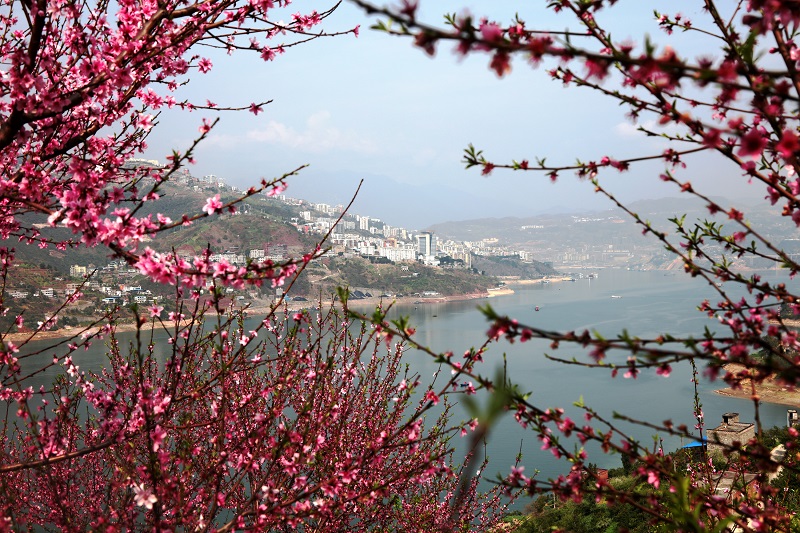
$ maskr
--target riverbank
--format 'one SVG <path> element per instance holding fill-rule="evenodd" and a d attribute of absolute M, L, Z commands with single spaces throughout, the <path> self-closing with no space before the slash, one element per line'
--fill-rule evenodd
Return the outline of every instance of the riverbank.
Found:
<path fill-rule="evenodd" d="M 800 390 L 790 389 L 770 377 L 767 380 L 755 385 L 756 395 L 761 402 L 784 405 L 789 406 L 800 407 Z M 742 382 L 742 387 L 738 389 L 728 388 L 719 389 L 714 391 L 717 394 L 724 396 L 748 400 L 753 401 L 753 393 L 750 380 L 747 379 Z M 724 371 L 736 374 L 746 369 L 743 365 L 733 364 L 724 365 Z"/>
<path fill-rule="evenodd" d="M 511 289 L 505 288 L 491 289 L 487 292 L 445 296 L 387 298 L 373 297 L 349 301 L 349 307 L 362 309 L 367 308 L 373 309 L 379 305 L 387 305 L 393 303 L 411 305 L 421 305 L 482 299 L 504 295 L 509 295 L 515 292 Z M 19 344 L 28 341 L 56 340 L 67 341 L 95 334 L 101 329 L 98 325 L 87 329 L 80 327 L 71 327 L 38 332 L 31 338 L 32 332 L 19 332 L 9 333 L 3 336 L 4 341 Z M 282 313 L 284 309 L 288 312 L 296 312 L 306 308 L 317 308 L 318 302 L 309 300 L 283 302 L 278 306 L 277 313 Z M 257 302 L 251 306 L 241 308 L 251 317 L 263 317 L 272 312 L 274 308 L 265 301 Z M 114 329 L 118 333 L 136 331 L 136 325 L 132 319 L 128 322 L 118 323 Z M 175 321 L 169 320 L 163 320 L 155 324 L 158 329 L 174 330 Z M 329 299 L 322 302 L 323 308 L 327 309 L 336 304 L 334 300 Z M 148 318 L 143 328 L 149 330 L 151 319 Z M 206 316 L 216 316 L 215 312 L 207 311 Z"/>
<path fill-rule="evenodd" d="M 568 276 L 554 276 L 550 277 L 546 277 L 538 279 L 512 279 L 500 278 L 507 286 L 523 286 L 547 283 L 555 283 L 577 281 L 573 278 Z"/>
<path fill-rule="evenodd" d="M 494 297 L 514 294 L 514 290 L 507 287 L 501 287 L 499 288 L 488 289 L 488 297 Z"/>
<path fill-rule="evenodd" d="M 101 332 L 102 326 L 92 326 L 90 327 L 71 327 L 37 332 L 32 337 L 32 332 L 19 332 L 9 333 L 3 336 L 3 341 L 19 344 L 25 342 L 56 340 L 63 342 L 67 342 L 73 339 L 83 339 Z M 137 327 L 135 322 L 131 319 L 130 321 L 123 322 L 115 324 L 114 331 L 117 333 L 136 331 Z M 155 327 L 158 329 L 174 330 L 176 323 L 174 320 L 164 320 L 155 323 Z M 149 332 L 151 327 L 152 319 L 148 319 L 142 326 L 142 329 Z"/>

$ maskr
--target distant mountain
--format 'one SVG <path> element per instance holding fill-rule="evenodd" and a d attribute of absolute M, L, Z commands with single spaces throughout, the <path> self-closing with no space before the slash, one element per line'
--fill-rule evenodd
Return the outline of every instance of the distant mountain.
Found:
<path fill-rule="evenodd" d="M 591 210 L 543 214 L 526 217 L 483 218 L 435 223 L 427 228 L 442 238 L 471 241 L 495 238 L 506 244 L 518 244 L 541 239 L 562 239 L 562 242 L 579 240 L 584 238 L 588 241 L 641 232 L 641 228 L 637 228 L 629 215 L 619 208 L 603 210 Z M 672 227 L 667 219 L 686 214 L 689 222 L 713 218 L 723 224 L 730 223 L 725 212 L 712 217 L 703 201 L 692 197 L 668 197 L 660 199 L 638 200 L 625 206 L 643 219 L 658 224 L 668 232 Z M 791 232 L 794 226 L 790 220 L 781 219 L 779 208 L 757 204 L 745 213 L 753 221 L 759 220 L 773 226 L 778 226 L 781 231 Z M 713 201 L 724 207 L 742 204 L 716 196 Z"/>
<path fill-rule="evenodd" d="M 666 214 L 671 217 L 677 215 L 702 212 L 708 214 L 705 202 L 695 197 L 686 196 L 688 197 L 668 197 L 657 199 L 647 199 L 634 201 L 627 205 L 628 209 L 642 216 L 646 214 Z M 732 204 L 728 199 L 721 197 L 712 197 L 711 200 L 722 206 L 727 206 Z M 623 212 L 615 207 L 614 211 Z"/>
<path fill-rule="evenodd" d="M 563 230 L 573 225 L 575 219 L 588 217 L 596 219 L 609 219 L 622 220 L 619 213 L 608 210 L 573 215 L 565 214 L 552 214 L 523 217 L 484 218 L 471 220 L 447 222 L 435 224 L 428 228 L 440 238 L 474 242 L 486 239 L 499 239 L 501 244 L 522 242 L 530 238 L 532 230 L 543 230 L 547 233 L 555 232 L 559 233 Z M 543 231 L 537 231 L 540 235 Z"/>

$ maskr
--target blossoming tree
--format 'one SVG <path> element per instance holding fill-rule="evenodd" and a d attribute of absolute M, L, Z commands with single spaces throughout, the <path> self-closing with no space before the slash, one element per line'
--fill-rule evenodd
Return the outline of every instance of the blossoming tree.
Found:
<path fill-rule="evenodd" d="M 433 528 L 491 524 L 500 509 L 498 499 L 477 499 L 476 479 L 457 485 L 449 438 L 463 429 L 448 424 L 449 407 L 430 413 L 456 379 L 427 389 L 401 365 L 402 344 L 391 344 L 378 328 L 355 327 L 335 311 L 290 315 L 277 307 L 255 325 L 220 304 L 225 288 L 288 283 L 321 249 L 284 262 L 252 261 L 243 267 L 212 261 L 210 250 L 191 258 L 150 248 L 146 241 L 169 229 L 236 209 L 237 203 L 255 194 L 277 194 L 296 170 L 263 182 L 232 202 L 210 197 L 201 211 L 173 220 L 160 213 L 146 214 L 145 203 L 157 203 L 164 183 L 192 159 L 193 148 L 206 137 L 216 121 L 202 117 L 196 142 L 173 152 L 166 167 L 128 169 L 123 163 L 143 152 L 161 109 L 176 108 L 210 114 L 225 111 L 261 112 L 266 101 L 228 108 L 176 98 L 177 88 L 212 70 L 212 61 L 201 54 L 201 44 L 233 52 L 255 52 L 268 62 L 298 43 L 358 32 L 358 28 L 329 33 L 320 26 L 338 4 L 323 12 L 287 14 L 288 0 L 152 1 L 2 0 L 0 9 L 0 234 L 4 240 L 44 248 L 102 247 L 154 281 L 175 286 L 175 310 L 163 321 L 161 306 L 136 310 L 134 341 L 120 341 L 114 311 L 68 339 L 33 345 L 58 318 L 54 315 L 14 342 L 9 336 L 26 323 L 22 314 L 0 342 L 0 401 L 3 406 L 3 446 L 0 452 L 0 523 L 3 529 L 120 530 L 338 529 L 415 526 Z M 107 365 L 100 373 L 82 369 L 82 350 L 97 342 L 108 342 Z M 33 388 L 31 379 L 55 368 L 59 375 L 51 385 Z M 3 281 L 14 261 L 14 250 L 5 246 L 0 252 Z M 56 240 L 43 227 L 67 227 L 73 237 Z M 198 298 L 201 291 L 211 291 L 211 300 Z M 455 506 L 446 496 L 458 492 Z M 272 23 L 282 15 L 291 22 Z M 77 291 L 63 305 L 80 297 Z"/>
<path fill-rule="evenodd" d="M 568 29 L 543 27 L 516 14 L 501 22 L 465 12 L 446 16 L 444 25 L 424 20 L 418 1 L 404 0 L 389 8 L 360 0 L 352 0 L 370 14 L 380 15 L 376 29 L 410 39 L 428 55 L 449 43 L 459 55 L 486 54 L 490 68 L 499 78 L 508 75 L 513 65 L 540 69 L 557 83 L 595 92 L 620 105 L 645 134 L 659 136 L 668 148 L 626 159 L 609 154 L 599 159 L 561 165 L 523 155 L 512 161 L 498 161 L 471 145 L 465 150 L 464 163 L 494 178 L 500 169 L 537 174 L 555 182 L 572 172 L 629 214 L 645 235 L 658 240 L 680 261 L 688 275 L 706 280 L 717 294 L 716 300 L 699 302 L 699 310 L 722 324 L 726 333 L 699 332 L 696 337 L 678 338 L 667 333 L 653 338 L 639 338 L 623 332 L 617 338 L 603 338 L 588 331 L 556 332 L 543 330 L 485 309 L 491 324 L 489 338 L 525 341 L 532 338 L 549 339 L 553 350 L 569 347 L 585 354 L 581 364 L 635 377 L 645 370 L 668 376 L 674 364 L 701 365 L 703 376 L 750 390 L 758 425 L 759 383 L 771 376 L 790 389 L 799 386 L 798 334 L 787 319 L 800 311 L 798 292 L 786 283 L 773 283 L 734 267 L 735 258 L 757 257 L 794 275 L 800 270 L 797 260 L 748 219 L 743 208 L 714 201 L 716 190 L 706 190 L 684 177 L 688 154 L 702 153 L 717 156 L 719 171 L 760 186 L 766 202 L 781 207 L 780 215 L 800 226 L 800 203 L 798 105 L 800 94 L 798 39 L 800 12 L 797 2 L 786 0 L 755 0 L 732 2 L 696 1 L 701 17 L 691 21 L 664 2 L 664 13 L 656 12 L 651 30 L 664 32 L 657 42 L 644 37 L 638 42 L 625 35 L 611 35 L 607 24 L 626 7 L 614 0 L 551 0 L 538 6 L 562 16 Z M 789 530 L 793 509 L 784 507 L 766 476 L 780 467 L 797 473 L 797 431 L 791 428 L 788 459 L 779 464 L 757 439 L 726 448 L 727 472 L 744 483 L 743 472 L 757 473 L 758 484 L 720 497 L 715 491 L 721 475 L 709 461 L 676 470 L 674 457 L 643 447 L 586 405 L 586 424 L 569 419 L 561 409 L 541 409 L 519 394 L 507 403 L 520 423 L 536 432 L 544 447 L 570 463 L 570 473 L 552 481 L 537 480 L 516 468 L 506 480 L 510 486 L 527 488 L 532 494 L 549 489 L 568 499 L 595 493 L 598 500 L 635 505 L 656 523 L 683 531 L 722 530 L 728 527 L 760 531 Z M 676 191 L 700 199 L 714 219 L 692 223 L 677 215 L 670 230 L 656 226 L 626 208 L 606 185 L 605 175 L 624 172 L 646 161 L 663 161 L 666 169 L 654 178 L 675 186 Z M 568 437 L 599 444 L 603 451 L 623 454 L 655 491 L 637 494 L 618 490 L 589 470 L 585 448 L 568 446 Z M 637 423 L 663 432 L 696 438 L 704 426 L 699 401 L 695 404 L 696 430 L 648 420 Z M 454 363 L 476 376 L 485 387 L 493 384 L 472 360 Z M 625 365 L 610 364 L 606 355 L 614 351 L 628 353 Z M 733 300 L 731 287 L 746 287 L 748 297 Z"/>

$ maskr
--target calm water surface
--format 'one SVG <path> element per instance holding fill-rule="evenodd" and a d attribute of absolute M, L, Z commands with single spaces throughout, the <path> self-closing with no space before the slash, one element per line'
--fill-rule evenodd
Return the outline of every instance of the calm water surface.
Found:
<path fill-rule="evenodd" d="M 575 281 L 515 287 L 515 294 L 485 300 L 499 313 L 516 318 L 522 323 L 550 330 L 595 330 L 607 336 L 613 336 L 625 329 L 639 337 L 654 337 L 661 333 L 701 336 L 705 327 L 722 332 L 718 324 L 695 308 L 706 297 L 713 303 L 719 298 L 714 289 L 703 282 L 680 273 L 603 270 L 597 279 L 579 279 Z M 658 377 L 654 371 L 642 372 L 637 379 L 611 378 L 608 370 L 568 366 L 545 359 L 544 353 L 565 359 L 588 360 L 581 349 L 564 345 L 554 352 L 545 341 L 531 341 L 525 344 L 500 342 L 492 346 L 486 360 L 486 374 L 491 376 L 506 354 L 510 377 L 531 395 L 531 402 L 540 407 L 563 407 L 577 416 L 582 416 L 572 405 L 580 398 L 608 419 L 616 412 L 657 424 L 667 419 L 693 427 L 693 388 L 689 364 L 674 366 L 670 378 Z M 488 324 L 473 302 L 400 306 L 397 313 L 409 315 L 417 330 L 418 341 L 441 351 L 450 350 L 457 354 L 481 343 Z M 521 446 L 527 474 L 538 469 L 542 478 L 553 477 L 567 470 L 566 466 L 541 449 L 534 435 L 521 429 L 509 415 L 495 429 L 487 449 L 492 472 L 508 470 Z M 715 428 L 724 412 L 740 412 L 742 421 L 753 421 L 752 402 L 718 395 L 712 391 L 725 385 L 702 380 L 700 397 L 708 424 Z M 759 415 L 766 427 L 785 424 L 786 406 L 762 404 Z M 613 468 L 620 466 L 618 456 L 606 456 L 595 449 L 589 459 L 600 467 Z M 652 446 L 654 434 L 652 430 L 620 424 L 643 443 Z M 435 372 L 437 365 L 418 355 L 414 363 L 423 375 Z M 662 435 L 665 451 L 675 450 L 685 443 L 679 438 Z M 789 281 L 785 275 L 770 272 L 765 278 Z M 746 291 L 725 287 L 738 300 Z M 617 363 L 626 361 L 623 354 L 608 358 Z"/>
<path fill-rule="evenodd" d="M 500 313 L 516 318 L 522 323 L 557 331 L 590 329 L 611 337 L 624 329 L 640 337 L 652 337 L 662 333 L 701 335 L 704 327 L 716 328 L 717 324 L 695 309 L 704 298 L 716 301 L 714 289 L 681 273 L 639 272 L 604 270 L 594 279 L 515 287 L 515 294 L 486 300 L 397 306 L 392 313 L 409 316 L 419 342 L 439 351 L 451 350 L 457 355 L 481 343 L 489 326 L 476 305 L 489 303 Z M 506 355 L 510 376 L 523 390 L 532 392 L 531 401 L 539 407 L 564 407 L 576 417 L 582 415 L 571 405 L 580 398 L 607 418 L 615 412 L 656 423 L 667 419 L 693 427 L 693 394 L 690 366 L 678 365 L 669 378 L 657 377 L 653 371 L 644 372 L 636 379 L 611 378 L 609 370 L 585 369 L 549 361 L 543 354 L 586 360 L 582 350 L 566 346 L 554 352 L 544 341 L 531 341 L 526 344 L 501 342 L 493 345 L 485 358 L 484 373 L 491 376 Z M 521 447 L 527 474 L 539 469 L 541 478 L 554 477 L 568 468 L 541 449 L 534 435 L 521 429 L 509 415 L 494 428 L 487 449 L 490 460 L 490 478 L 497 472 L 507 473 Z M 737 411 L 745 422 L 754 420 L 751 402 L 716 395 L 712 391 L 723 384 L 702 381 L 700 394 L 707 422 L 715 427 L 724 412 Z M 74 360 L 85 370 L 100 370 L 106 362 L 104 345 L 97 343 L 88 350 L 75 355 Z M 426 356 L 409 350 L 407 357 L 412 367 L 424 377 L 432 376 L 439 367 Z M 764 404 L 761 408 L 762 421 L 768 427 L 785 423 L 786 406 Z M 608 469 L 620 466 L 618 456 L 608 456 L 590 449 L 590 461 Z M 60 369 L 53 368 L 35 377 L 33 385 L 49 385 Z M 629 431 L 642 442 L 652 444 L 653 431 L 631 426 Z M 675 450 L 683 444 L 679 438 L 662 436 L 665 450 Z M 771 273 L 768 278 L 789 281 L 782 274 Z M 122 342 L 131 342 L 134 334 L 120 334 Z M 730 293 L 737 298 L 745 292 L 735 287 Z M 42 357 L 50 361 L 55 350 L 48 350 Z M 626 356 L 619 354 L 610 358 L 623 363 Z M 43 341 L 34 344 L 38 349 L 48 344 Z M 160 335 L 156 337 L 164 342 L 166 335 Z"/>

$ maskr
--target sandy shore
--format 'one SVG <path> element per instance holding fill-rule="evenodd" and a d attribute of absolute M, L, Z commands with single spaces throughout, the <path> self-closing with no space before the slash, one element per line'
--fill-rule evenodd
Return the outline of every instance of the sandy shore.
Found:
<path fill-rule="evenodd" d="M 560 282 L 575 281 L 574 278 L 566 276 L 555 276 L 551 277 L 547 277 L 540 279 L 502 279 L 506 286 L 511 286 L 520 285 L 522 286 L 527 285 L 540 284 L 546 282 L 555 283 Z"/>
<path fill-rule="evenodd" d="M 800 328 L 800 320 L 794 319 L 789 319 L 783 318 L 782 321 L 783 325 L 794 328 Z M 770 321 L 770 324 L 776 324 L 779 322 L 775 321 Z"/>
<path fill-rule="evenodd" d="M 16 344 L 27 341 L 60 340 L 65 341 L 76 339 L 86 338 L 100 331 L 101 327 L 97 326 L 93 326 L 88 328 L 80 327 L 72 327 L 38 332 L 31 338 L 32 332 L 20 332 L 10 333 L 3 336 L 3 341 L 10 341 Z M 115 327 L 115 332 L 119 333 L 136 331 L 136 324 L 132 321 L 129 322 L 117 323 Z M 165 320 L 156 323 L 156 328 L 161 329 L 165 328 L 168 330 L 175 328 L 175 321 L 169 320 Z M 149 331 L 151 323 L 149 319 L 142 327 L 143 330 Z"/>
<path fill-rule="evenodd" d="M 488 293 L 488 297 L 494 297 L 514 294 L 515 290 L 505 287 L 501 287 L 503 288 L 489 289 Z"/>
<path fill-rule="evenodd" d="M 761 402 L 791 406 L 797 407 L 800 406 L 800 390 L 791 390 L 771 379 L 769 379 L 755 386 L 756 393 Z M 726 388 L 715 390 L 715 393 L 725 396 L 743 399 L 752 401 L 753 397 L 750 381 L 745 379 L 742 384 L 742 388 L 738 389 Z M 730 364 L 723 367 L 727 372 L 736 373 L 745 369 L 744 365 Z"/>
<path fill-rule="evenodd" d="M 768 379 L 761 383 L 756 385 L 756 394 L 762 402 L 798 407 L 800 407 L 800 390 L 792 390 L 778 383 L 772 379 Z M 740 389 L 726 388 L 715 390 L 716 393 L 725 396 L 733 397 L 742 399 L 751 400 L 753 395 L 751 387 L 750 380 L 744 380 Z M 745 369 L 744 365 L 732 364 L 724 365 L 724 368 L 727 372 L 736 373 Z M 800 320 L 792 319 L 782 319 L 782 323 L 787 327 L 800 328 Z M 777 321 L 770 321 L 771 324 L 777 324 Z"/>
<path fill-rule="evenodd" d="M 489 293 L 477 293 L 449 296 L 387 298 L 373 297 L 350 301 L 349 305 L 354 308 L 374 308 L 382 303 L 386 305 L 391 303 L 420 305 L 480 299 L 497 296 L 513 294 L 514 290 L 506 288 L 491 289 Z M 86 330 L 80 327 L 73 327 L 39 332 L 31 339 L 31 332 L 17 332 L 4 335 L 3 340 L 18 344 L 30 340 L 34 341 L 79 338 L 98 331 L 100 327 L 93 327 Z M 315 308 L 319 305 L 317 301 L 295 301 L 280 303 L 277 312 L 282 313 L 284 309 L 290 312 L 308 308 Z M 272 306 L 261 303 L 244 308 L 249 317 L 263 317 L 272 311 Z M 136 324 L 131 321 L 116 324 L 116 332 L 130 332 L 136 330 Z M 156 324 L 157 328 L 165 327 L 169 330 L 175 327 L 175 322 L 170 320 L 164 320 Z M 328 308 L 335 303 L 331 300 L 321 302 L 324 308 Z M 149 318 L 143 328 L 148 330 L 151 322 Z M 205 314 L 211 316 L 217 313 L 209 311 Z"/>

